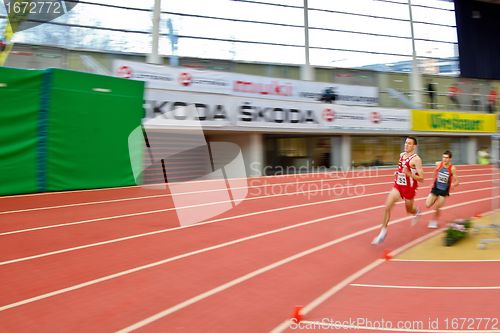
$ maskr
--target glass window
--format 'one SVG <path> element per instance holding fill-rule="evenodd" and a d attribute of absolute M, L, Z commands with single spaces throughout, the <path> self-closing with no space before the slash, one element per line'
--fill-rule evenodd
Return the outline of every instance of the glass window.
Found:
<path fill-rule="evenodd" d="M 434 24 L 438 24 L 449 25 L 453 26 L 455 23 L 455 16 L 453 6 L 450 8 L 444 8 L 438 9 L 436 5 L 440 5 L 435 3 L 428 6 L 422 6 L 412 3 L 412 12 L 413 20 L 417 22 L 424 22 Z"/>
<path fill-rule="evenodd" d="M 389 165 L 393 166 L 397 165 L 400 155 L 404 150 L 404 144 L 405 136 L 401 137 L 352 137 L 352 162 L 355 167 L 381 165 Z M 458 164 L 462 164 L 466 163 L 466 139 L 459 137 L 417 137 L 418 143 L 417 152 L 421 158 L 424 165 L 432 165 L 437 161 L 442 160 L 442 153 L 446 150 L 450 150 L 453 154 L 453 163 Z"/>
<path fill-rule="evenodd" d="M 398 3 L 394 1 L 359 0 L 353 1 L 335 1 L 313 0 L 309 0 L 309 8 L 313 9 L 317 9 L 352 13 L 366 15 L 371 15 L 391 18 L 408 19 L 408 12 L 407 1 L 403 0 Z"/>
<path fill-rule="evenodd" d="M 410 38 L 411 34 L 410 26 L 407 22 L 399 20 L 389 20 L 375 17 L 359 16 L 336 12 L 329 12 L 317 10 L 311 10 L 309 14 L 309 26 L 313 29 L 329 29 L 346 30 L 374 34 L 384 34 L 394 36 L 406 37 Z M 407 14 L 403 15 L 406 19 Z"/>
<path fill-rule="evenodd" d="M 310 55 L 311 63 L 317 63 L 326 66 L 332 66 L 340 68 L 365 67 L 369 69 L 389 71 L 393 68 L 392 66 L 382 65 L 389 63 L 410 63 L 411 59 L 411 56 L 394 56 L 369 53 L 347 51 L 315 49 L 310 49 Z"/>
<path fill-rule="evenodd" d="M 377 36 L 358 34 L 346 32 L 342 32 L 318 30 L 314 30 L 310 32 L 310 39 L 311 47 L 331 48 L 351 50 L 358 50 L 368 52 L 382 52 L 397 54 L 411 54 L 411 39 L 406 39 L 390 37 Z"/>
<path fill-rule="evenodd" d="M 432 165 L 436 162 L 442 160 L 442 155 L 445 150 L 450 150 L 453 155 L 453 164 L 462 164 L 466 163 L 466 148 L 465 139 L 460 137 L 418 137 L 418 152 L 422 160 L 424 165 Z"/>
<path fill-rule="evenodd" d="M 285 64 L 301 64 L 305 62 L 304 45 L 305 44 L 303 0 L 280 1 L 276 0 L 256 1 L 207 0 L 170 0 L 162 2 L 162 13 L 160 19 L 160 55 L 172 55 L 172 48 L 170 44 L 168 22 L 172 22 L 173 32 L 178 36 L 177 55 L 183 57 L 192 57 Z M 309 0 L 309 11 L 310 63 L 314 66 L 353 67 L 377 66 L 410 59 L 412 54 L 408 5 L 407 0 L 374 0 L 338 1 Z M 153 0 L 102 0 L 80 2 L 67 14 L 58 18 L 52 23 L 43 24 L 35 28 L 16 33 L 13 41 L 22 43 L 120 52 L 150 54 Z M 432 0 L 414 0 L 412 8 L 416 41 L 417 56 L 455 60 L 457 39 L 453 3 L 448 1 Z M 0 5 L 0 30 L 5 28 L 5 7 Z M 400 71 L 407 70 L 394 66 L 389 70 Z M 382 67 L 370 67 L 377 70 Z"/>
<path fill-rule="evenodd" d="M 372 136 L 368 137 L 362 136 L 364 137 L 353 137 L 351 142 L 352 148 L 351 157 L 352 155 L 352 163 L 353 167 L 361 167 L 392 165 L 391 166 L 397 165 L 405 137 L 400 137 Z"/>
<path fill-rule="evenodd" d="M 305 138 L 282 138 L 278 140 L 278 146 L 280 156 L 293 157 L 302 157 L 307 156 L 307 146 Z"/>
<path fill-rule="evenodd" d="M 311 142 L 312 152 L 311 151 L 312 163 L 313 167 L 318 168 L 322 168 L 326 169 L 330 167 L 331 143 L 331 138 L 327 137 L 321 137 L 317 138 L 310 138 Z"/>

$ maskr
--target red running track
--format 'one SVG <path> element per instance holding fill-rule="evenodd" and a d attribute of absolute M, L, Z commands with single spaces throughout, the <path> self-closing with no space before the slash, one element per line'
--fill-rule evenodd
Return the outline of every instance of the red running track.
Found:
<path fill-rule="evenodd" d="M 286 331 L 337 331 L 344 332 L 374 330 L 384 332 L 398 332 L 469 331 L 498 332 L 500 328 L 499 308 L 498 301 L 500 294 L 500 260 L 494 261 L 461 262 L 457 261 L 419 261 L 394 260 L 385 262 L 358 278 L 309 312 L 305 322 L 294 324 Z"/>
<path fill-rule="evenodd" d="M 137 331 L 166 332 L 269 332 L 288 319 L 295 305 L 309 304 L 347 278 L 378 261 L 385 248 L 396 249 L 430 233 L 425 225 L 431 212 L 426 210 L 420 223 L 412 228 L 401 203 L 394 208 L 389 236 L 383 246 L 371 247 L 370 242 L 378 231 L 384 202 L 391 185 L 393 170 L 363 171 L 358 172 L 251 178 L 238 191 L 248 196 L 236 206 L 225 189 L 226 184 L 217 181 L 195 182 L 185 185 L 186 194 L 170 193 L 167 188 L 137 187 L 5 197 L 0 198 L 0 321 L 3 332 L 47 332 L 60 331 L 83 332 Z M 446 290 L 448 297 L 436 296 L 441 290 L 389 288 L 347 285 L 342 291 L 328 298 L 308 314 L 314 320 L 328 314 L 329 301 L 351 291 L 360 297 L 354 301 L 348 295 L 338 304 L 345 312 L 334 312 L 347 316 L 363 297 L 376 299 L 375 313 L 368 308 L 360 311 L 375 319 L 381 313 L 407 315 L 390 318 L 424 318 L 428 313 L 405 298 L 439 299 L 437 310 L 458 308 L 463 290 Z M 442 219 L 465 217 L 491 210 L 492 190 L 491 169 L 480 166 L 459 166 L 461 184 L 448 200 Z M 486 291 L 466 290 L 473 300 L 465 310 L 472 313 L 475 303 L 487 304 L 494 295 L 498 300 L 498 289 Z M 181 209 L 184 214 L 218 213 L 203 223 L 180 227 L 178 214 Z M 417 204 L 423 206 L 430 184 L 429 180 L 418 189 Z M 368 276 L 358 284 L 388 284 L 393 282 Z M 380 300 L 390 295 L 393 307 Z M 408 312 L 398 306 L 407 300 Z M 180 201 L 188 203 L 187 207 L 173 206 Z M 391 265 L 382 264 L 369 274 Z M 420 270 L 429 272 L 437 270 L 423 266 Z M 427 168 L 427 179 L 432 178 Z"/>

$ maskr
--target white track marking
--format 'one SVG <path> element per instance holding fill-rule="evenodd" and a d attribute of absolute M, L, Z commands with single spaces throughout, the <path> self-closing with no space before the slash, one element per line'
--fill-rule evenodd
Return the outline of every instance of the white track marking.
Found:
<path fill-rule="evenodd" d="M 52 255 L 70 252 L 87 248 L 104 245 L 115 243 L 128 240 L 164 233 L 205 224 L 214 223 L 230 219 L 244 217 L 286 209 L 288 207 L 282 207 L 282 208 L 275 210 L 254 212 L 241 215 L 234 217 L 230 217 L 207 221 L 190 226 L 173 228 L 161 230 L 114 239 L 106 241 L 95 243 L 69 248 L 59 250 L 21 258 L 14 259 L 2 262 L 0 262 L 0 266 L 19 262 L 29 260 L 35 259 Z M 321 221 L 332 218 L 332 216 L 322 218 L 296 224 L 282 228 L 279 228 L 286 230 Z M 357 211 L 353 211 L 334 215 L 336 217 L 350 215 L 356 212 L 362 212 L 383 207 L 383 205 L 377 205 L 379 206 L 374 206 Z"/>
<path fill-rule="evenodd" d="M 373 262 L 359 271 L 353 274 L 334 286 L 305 306 L 303 308 L 301 312 L 304 316 L 309 313 L 327 300 L 342 289 L 349 285 L 354 281 L 384 262 L 386 261 L 382 259 L 378 259 Z M 418 238 L 409 243 L 398 248 L 389 253 L 391 256 L 402 252 L 408 248 L 410 244 L 414 245 L 422 242 L 436 235 L 438 231 L 434 231 Z M 290 319 L 284 321 L 269 332 L 272 333 L 280 333 L 290 328 Z M 443 207 L 442 211 L 464 205 L 462 204 L 456 204 L 451 206 Z M 427 211 L 421 215 L 427 215 L 432 213 L 432 211 Z M 399 223 L 398 220 L 388 223 L 393 224 L 394 222 Z M 466 204 L 477 202 L 476 201 L 464 203 Z"/>
<path fill-rule="evenodd" d="M 2 311 L 25 304 L 29 303 L 81 288 L 129 274 L 175 261 L 199 254 L 203 253 L 251 240 L 299 227 L 324 221 L 334 219 L 339 217 L 366 211 L 372 208 L 366 208 L 359 211 L 334 215 L 301 223 L 294 225 L 257 234 L 220 244 L 206 248 L 201 249 L 145 265 L 110 275 L 63 289 L 35 297 L 7 305 L 0 307 L 0 311 Z M 359 235 L 376 229 L 379 226 L 364 229 L 355 233 L 343 237 L 340 239 L 355 237 L 351 235 Z M 411 217 L 407 217 L 400 219 L 403 220 L 408 219 Z M 339 242 L 339 238 L 332 242 L 338 242 Z M 331 241 L 326 244 L 332 243 Z"/>
<path fill-rule="evenodd" d="M 180 255 L 168 258 L 152 263 L 127 270 L 76 285 L 27 299 L 13 303 L 0 307 L 0 311 L 2 311 L 51 297 L 106 281 L 140 271 L 196 255 L 258 238 L 288 230 L 329 220 L 366 211 L 374 208 L 378 208 L 383 206 L 377 206 L 347 213 L 338 214 L 308 221 L 293 225 L 249 236 L 190 252 Z M 333 245 L 341 241 L 378 229 L 379 225 L 376 225 L 334 240 L 322 245 L 328 244 Z M 444 209 L 453 208 L 459 206 L 471 204 L 490 199 L 481 199 L 442 208 Z M 393 221 L 390 224 L 398 224 L 413 217 L 407 216 Z M 429 235 L 424 235 L 418 239 L 424 239 L 429 237 Z M 432 212 L 424 212 L 422 215 L 430 214 Z"/>
<path fill-rule="evenodd" d="M 45 226 L 23 229 L 0 233 L 0 236 L 2 236 L 40 230 L 56 228 L 69 226 L 115 219 L 119 218 L 130 217 L 173 211 L 181 209 L 195 208 L 200 207 L 226 203 L 231 203 L 231 200 L 225 200 L 221 201 L 215 201 L 207 203 L 186 206 L 166 208 L 167 209 L 156 210 L 134 213 L 113 216 L 93 219 L 70 222 Z M 287 196 L 306 193 L 311 193 L 325 191 L 323 188 L 319 190 L 315 190 L 296 192 L 290 192 L 281 194 L 267 195 L 256 197 L 246 198 L 245 201 L 252 200 L 266 199 L 274 197 Z M 325 201 L 310 202 L 306 204 L 302 204 L 280 208 L 276 209 L 278 210 L 294 208 L 315 204 L 328 203 L 341 200 L 346 200 L 355 197 L 347 197 L 327 200 Z M 386 191 L 366 195 L 358 196 L 357 197 L 371 196 L 386 193 Z M 376 186 L 386 183 L 375 183 L 364 185 L 367 186 Z M 236 217 L 248 216 L 246 214 L 235 216 Z M 273 209 L 261 212 L 266 212 L 275 211 Z M 190 226 L 178 227 L 179 228 L 192 227 L 191 224 Z M 203 224 L 204 222 L 195 224 L 198 225 Z M 343 188 L 348 188 L 352 186 L 342 187 Z M 479 182 L 489 182 L 487 180 Z"/>
<path fill-rule="evenodd" d="M 63 223 L 16 230 L 0 233 L 1 236 L 30 232 L 49 229 L 65 227 L 88 223 L 92 223 L 129 217 L 160 213 L 182 209 L 186 209 L 228 203 L 232 203 L 231 199 L 230 200 L 216 201 L 200 204 L 177 207 L 173 207 L 157 210 L 153 210 L 135 213 L 125 214 L 99 218 Z M 253 197 L 246 198 L 245 201 L 254 200 L 266 199 L 274 197 L 291 196 L 298 194 L 302 194 L 329 191 L 322 188 L 323 189 L 295 192 L 291 192 Z M 304 204 L 295 205 L 276 209 L 278 210 L 294 208 L 318 204 L 327 203 L 354 198 L 354 196 L 346 197 L 333 199 L 322 201 L 317 201 Z M 388 192 L 387 191 L 364 195 L 359 195 L 355 197 L 363 197 L 383 194 Z M 489 180 L 466 182 L 461 184 L 481 183 L 484 182 L 491 182 Z M 363 185 L 364 186 L 377 186 L 387 183 L 384 182 L 380 183 L 374 183 Z M 176 231 L 178 228 L 192 227 L 196 225 L 201 225 L 206 222 L 201 222 L 193 225 L 177 227 Z M 338 187 L 338 189 L 354 188 L 360 185 Z M 486 189 L 484 188 L 480 189 L 470 190 L 471 191 L 481 191 Z M 454 192 L 457 193 L 466 193 L 469 191 L 463 191 L 461 192 Z M 422 189 L 431 188 L 428 186 L 420 188 Z M 236 216 L 237 217 L 247 216 L 245 214 Z M 262 212 L 274 211 L 273 209 Z"/>
<path fill-rule="evenodd" d="M 337 201 L 353 199 L 355 197 L 349 197 L 347 198 L 343 198 L 317 202 L 309 203 L 293 206 L 289 206 L 273 209 L 260 211 L 222 218 L 206 221 L 191 225 L 164 229 L 146 233 L 138 234 L 110 240 L 73 247 L 26 257 L 0 262 L 0 266 L 33 259 L 79 250 L 92 247 L 110 244 L 122 241 L 144 237 L 188 228 L 234 219 L 279 211 L 295 208 L 309 206 L 319 204 L 329 203 L 333 201 Z M 459 192 L 454 193 L 456 194 L 488 190 L 491 188 L 485 188 Z M 380 192 L 380 193 L 361 196 L 356 197 L 357 198 L 369 196 L 378 195 L 386 192 Z M 373 206 L 371 209 L 383 208 L 383 204 L 378 206 Z M 488 197 L 485 199 L 481 199 L 476 202 L 492 199 Z M 427 198 L 421 198 L 414 200 L 417 201 L 424 200 Z M 430 213 L 428 212 L 421 214 L 424 215 Z M 401 201 L 396 204 L 402 204 L 402 201 Z"/>
<path fill-rule="evenodd" d="M 173 196 L 169 193 L 167 194 L 145 196 L 117 199 L 100 201 L 96 201 L 80 203 L 32 208 L 6 211 L 0 212 L 0 215 L 34 211 L 41 210 L 45 210 L 80 206 L 96 204 L 120 202 L 125 201 L 139 200 Z M 377 178 L 381 176 L 370 176 L 366 177 L 358 177 L 338 179 L 322 180 L 316 180 L 297 182 L 299 181 L 281 183 L 257 185 L 257 186 L 236 187 L 232 187 L 231 190 L 250 189 L 275 186 L 299 185 L 299 184 L 331 182 L 335 181 L 366 178 Z M 185 192 L 174 193 L 174 196 L 183 195 L 207 193 L 223 191 L 227 191 L 227 185 L 223 188 Z M 381 184 L 387 184 L 387 182 L 380 182 L 382 183 L 362 184 L 358 184 L 358 186 L 363 186 Z M 479 174 L 470 177 L 477 177 L 486 176 L 490 174 Z M 303 193 L 301 192 L 292 192 L 295 193 Z M 246 198 L 250 200 L 254 198 Z M 490 179 L 485 181 L 491 181 Z"/>
<path fill-rule="evenodd" d="M 6 211 L 0 212 L 0 215 L 34 211 L 39 210 L 56 209 L 61 208 L 74 207 L 95 204 L 119 202 L 125 201 L 138 200 L 173 196 L 170 192 L 167 194 L 143 196 L 127 198 L 108 200 L 87 202 L 61 205 L 40 207 Z M 242 187 L 233 187 L 232 190 L 247 189 L 286 185 L 303 184 L 321 182 L 329 182 L 345 180 L 374 178 L 392 176 L 392 174 L 360 177 L 338 178 L 303 181 L 301 182 L 297 181 L 278 183 L 266 184 Z M 175 195 L 182 195 L 206 193 L 222 191 L 227 191 L 227 187 L 207 190 L 202 190 L 185 192 L 175 193 Z M 469 177 L 475 177 L 488 176 L 491 174 L 476 174 Z M 66 193 L 70 194 L 79 191 L 71 191 Z M 166 190 L 169 184 L 165 184 Z M 14 195 L 9 197 L 15 197 Z"/>
<path fill-rule="evenodd" d="M 156 187 L 160 185 L 165 185 L 166 188 L 168 183 L 156 183 L 154 184 L 148 184 L 108 188 L 88 189 L 81 190 L 63 191 L 49 192 L 25 194 L 4 196 L 0 196 L 0 200 L 5 199 L 21 197 L 42 196 L 87 192 L 112 191 L 133 188 Z M 388 168 L 386 169 L 373 169 L 363 170 L 365 169 L 356 170 L 338 171 L 318 173 L 309 173 L 306 175 L 327 175 L 327 177 L 339 177 L 335 180 L 346 179 L 351 179 L 364 178 L 362 177 L 353 177 L 349 178 L 345 176 L 350 173 L 354 174 L 367 171 L 370 172 L 374 171 L 378 173 L 380 171 L 391 171 L 393 170 Z M 245 179 L 249 181 L 253 180 L 277 178 L 286 178 L 295 176 L 296 178 L 297 174 L 289 174 L 285 175 L 265 176 L 260 176 L 241 178 L 230 178 L 234 180 Z M 491 171 L 491 168 L 479 168 L 475 169 L 471 169 L 461 170 L 461 175 L 465 172 L 487 171 Z M 214 179 L 210 180 L 189 181 L 183 182 L 185 184 L 193 183 L 194 184 L 217 181 L 221 181 L 221 179 Z M 425 167 L 424 170 L 429 169 L 429 172 L 433 170 L 433 167 Z M 393 174 L 389 172 L 389 176 Z M 376 176 L 369 176 L 372 177 L 378 177 Z M 289 183 L 286 182 L 282 184 Z M 486 174 L 490 175 L 491 173 Z"/>
<path fill-rule="evenodd" d="M 173 194 L 169 193 L 165 194 L 142 196 L 118 199 L 84 202 L 61 205 L 39 207 L 5 211 L 1 211 L 0 215 L 12 214 L 36 211 L 57 209 L 93 205 L 141 200 L 175 196 L 196 194 L 216 192 L 227 191 L 227 186 L 216 189 L 182 192 Z M 281 186 L 287 187 L 289 185 L 300 185 L 312 183 L 326 183 L 336 181 L 356 179 L 386 177 L 384 176 L 369 176 L 365 177 L 355 177 L 338 179 L 316 180 L 297 182 L 290 182 L 280 183 L 241 187 L 232 187 L 231 190 L 251 189 L 255 189 L 274 186 L 278 187 Z M 387 184 L 387 182 L 380 182 L 382 183 L 361 184 L 353 185 L 349 187 L 362 186 L 370 186 L 380 184 Z M 477 175 L 463 176 L 461 178 L 489 176 L 491 174 L 475 174 Z M 286 192 L 283 196 L 287 193 L 308 193 L 307 192 Z M 462 184 L 476 183 L 474 182 L 468 182 Z M 491 179 L 487 179 L 486 181 L 491 181 Z M 484 181 L 475 181 L 479 183 Z M 253 197 L 249 197 L 248 199 L 253 199 Z M 390 174 L 386 176 L 393 176 Z"/>
<path fill-rule="evenodd" d="M 344 241 L 358 236 L 377 229 L 380 227 L 377 225 L 350 234 L 301 252 L 294 255 L 273 263 L 228 282 L 168 308 L 156 314 L 118 331 L 120 333 L 125 333 L 133 331 L 189 306 L 200 301 L 223 291 L 241 283 L 281 266 L 303 257 L 324 249 Z M 448 209 L 490 199 L 481 199 L 446 207 Z M 412 217 L 405 217 L 393 221 L 392 224 L 396 224 L 411 218 Z M 380 259 L 369 265 L 370 269 L 379 265 L 381 260 Z M 423 214 L 429 214 L 432 212 L 427 212 Z M 349 283 L 353 281 L 353 278 Z"/>

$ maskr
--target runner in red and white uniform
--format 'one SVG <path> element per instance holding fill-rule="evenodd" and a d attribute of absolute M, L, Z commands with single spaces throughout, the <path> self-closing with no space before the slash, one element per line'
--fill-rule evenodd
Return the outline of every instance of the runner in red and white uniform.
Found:
<path fill-rule="evenodd" d="M 401 198 L 410 200 L 414 198 L 416 194 L 416 190 L 418 186 L 418 182 L 414 180 L 411 176 L 404 172 L 406 170 L 410 170 L 412 174 L 417 174 L 416 169 L 410 165 L 412 159 L 419 156 L 415 153 L 411 154 L 410 156 L 406 156 L 405 153 L 402 153 L 399 160 L 398 169 L 396 173 L 395 172 L 394 188 L 396 188 L 400 194 Z"/>
<path fill-rule="evenodd" d="M 435 205 L 434 217 L 429 221 L 428 228 L 438 228 L 438 221 L 440 214 L 440 208 L 444 205 L 446 196 L 449 196 L 450 190 L 459 184 L 455 166 L 451 164 L 452 156 L 451 151 L 447 150 L 442 154 L 442 161 L 436 163 L 433 187 L 432 187 L 431 191 L 426 200 L 426 207 L 429 208 Z"/>
<path fill-rule="evenodd" d="M 418 182 L 423 182 L 424 178 L 421 158 L 416 154 L 417 142 L 416 138 L 410 136 L 405 139 L 405 151 L 401 153 L 397 171 L 395 174 L 394 186 L 389 193 L 385 205 L 382 226 L 378 235 L 373 239 L 372 244 L 376 245 L 382 243 L 387 234 L 387 228 L 390 218 L 391 211 L 393 207 L 399 200 L 404 199 L 407 213 L 415 215 L 412 225 L 417 222 L 420 212 L 420 210 L 414 206 L 414 199 L 418 185 Z"/>

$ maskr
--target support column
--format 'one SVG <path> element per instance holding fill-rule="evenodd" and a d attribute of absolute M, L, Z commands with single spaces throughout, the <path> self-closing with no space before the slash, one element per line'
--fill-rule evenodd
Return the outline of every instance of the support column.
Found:
<path fill-rule="evenodd" d="M 499 202 L 498 198 L 500 191 L 500 178 L 498 174 L 499 163 L 500 153 L 500 135 L 496 135 L 492 136 L 491 149 L 491 159 L 490 159 L 492 166 L 492 182 L 493 186 L 492 201 L 492 211 L 496 212 L 493 216 L 493 225 L 499 225 L 499 215 L 498 211 L 499 207 Z"/>
<path fill-rule="evenodd" d="M 492 136 L 491 151 L 491 160 L 490 158 L 491 164 L 496 165 L 497 169 L 499 167 L 500 155 L 500 135 L 497 134 L 497 135 Z"/>
<path fill-rule="evenodd" d="M 341 161 L 342 169 L 345 170 L 350 170 L 352 166 L 352 155 L 351 136 L 347 135 L 343 135 L 341 138 Z"/>
<path fill-rule="evenodd" d="M 153 11 L 152 26 L 152 35 L 151 33 L 152 43 L 151 52 L 147 58 L 147 62 L 153 64 L 162 64 L 161 58 L 159 55 L 159 38 L 160 22 L 161 4 L 161 0 L 155 0 L 154 5 Z"/>
<path fill-rule="evenodd" d="M 208 140 L 210 142 L 225 142 L 232 143 L 238 146 L 241 152 L 242 158 L 243 156 L 245 170 L 247 177 L 256 176 L 260 176 L 263 174 L 264 162 L 263 134 L 259 133 L 252 133 L 248 134 L 238 134 L 232 135 L 224 134 L 226 135 L 219 134 L 213 135 L 209 135 Z"/>
<path fill-rule="evenodd" d="M 264 159 L 263 134 L 259 133 L 251 133 L 248 138 L 248 145 L 243 153 L 245 161 L 246 160 L 248 176 L 261 176 L 262 174 Z"/>
<path fill-rule="evenodd" d="M 418 64 L 416 57 L 416 50 L 414 32 L 411 0 L 408 0 L 409 15 L 411 32 L 412 50 L 412 70 L 410 74 L 410 80 L 411 100 L 417 108 L 421 108 L 421 96 L 420 92 L 422 87 L 421 80 L 421 76 L 419 71 Z"/>
<path fill-rule="evenodd" d="M 466 145 L 466 161 L 464 161 L 468 164 L 476 164 L 478 163 L 477 158 L 477 149 L 478 151 L 477 138 L 475 137 L 471 137 L 467 140 Z"/>
<path fill-rule="evenodd" d="M 342 169 L 341 158 L 341 137 L 331 137 L 330 140 L 330 168 L 333 170 L 340 170 Z"/>
<path fill-rule="evenodd" d="M 330 156 L 331 168 L 334 170 L 350 170 L 352 165 L 351 143 L 351 137 L 347 135 L 332 137 L 331 138 Z"/>
<path fill-rule="evenodd" d="M 310 64 L 309 51 L 309 36 L 308 13 L 308 0 L 304 0 L 304 6 L 303 4 L 304 12 L 304 22 L 305 44 L 305 62 L 306 63 L 301 66 L 301 71 L 300 76 L 301 80 L 313 81 L 314 80 L 314 76 L 313 71 Z"/>

